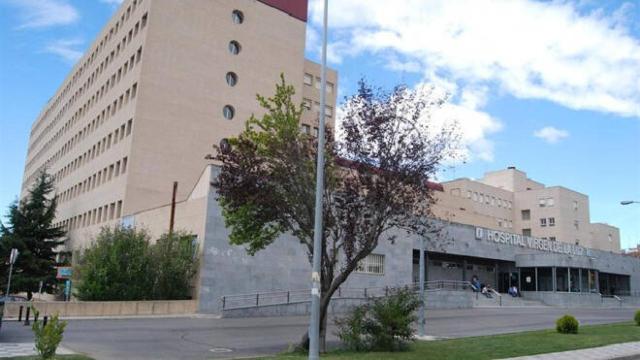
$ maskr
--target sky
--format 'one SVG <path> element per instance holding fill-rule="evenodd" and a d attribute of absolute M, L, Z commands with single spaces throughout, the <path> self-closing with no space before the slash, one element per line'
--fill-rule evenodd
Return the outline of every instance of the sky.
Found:
<path fill-rule="evenodd" d="M 553 1 L 514 0 L 506 1 L 403 0 L 391 3 L 387 0 L 329 0 L 329 66 L 339 71 L 339 98 L 353 94 L 358 80 L 364 78 L 376 86 L 387 88 L 403 83 L 411 87 L 434 86 L 451 97 L 440 113 L 457 121 L 462 132 L 465 161 L 449 165 L 440 175 L 441 180 L 463 177 L 480 178 L 484 172 L 514 166 L 526 172 L 530 178 L 550 186 L 561 185 L 588 195 L 591 203 L 591 221 L 608 223 L 620 228 L 623 249 L 640 244 L 640 204 L 621 206 L 620 200 L 640 200 L 640 1 L 557 0 Z M 119 4 L 119 0 L 0 0 L 0 207 L 1 213 L 19 194 L 31 123 Z M 313 60 L 320 61 L 322 0 L 310 0 L 306 55 Z"/>

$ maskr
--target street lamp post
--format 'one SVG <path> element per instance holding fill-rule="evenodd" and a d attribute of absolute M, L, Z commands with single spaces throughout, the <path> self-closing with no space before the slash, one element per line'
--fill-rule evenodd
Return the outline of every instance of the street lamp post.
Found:
<path fill-rule="evenodd" d="M 425 294 L 424 290 L 425 280 L 425 275 L 424 252 L 424 238 L 421 238 L 420 241 L 419 267 L 420 295 L 419 323 L 419 336 L 425 336 Z"/>
<path fill-rule="evenodd" d="M 328 0 L 324 0 L 323 29 L 322 57 L 321 62 L 321 85 L 318 142 L 317 157 L 316 180 L 314 231 L 311 302 L 311 315 L 309 331 L 309 347 L 308 360 L 319 360 L 320 301 L 321 297 L 320 274 L 321 266 L 323 226 L 322 222 L 323 218 L 324 168 L 325 123 L 326 93 L 326 70 L 327 36 Z"/>
<path fill-rule="evenodd" d="M 7 299 L 10 294 L 10 289 L 12 273 L 13 266 L 16 261 L 19 254 L 18 250 L 14 248 L 12 248 L 10 253 L 10 257 L 9 262 L 10 263 L 9 274 L 7 284 L 7 289 L 5 295 Z"/>

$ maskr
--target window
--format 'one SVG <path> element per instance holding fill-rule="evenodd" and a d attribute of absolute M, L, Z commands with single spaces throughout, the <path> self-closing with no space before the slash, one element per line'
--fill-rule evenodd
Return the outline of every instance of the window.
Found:
<path fill-rule="evenodd" d="M 244 20 L 244 16 L 242 12 L 238 10 L 234 10 L 232 13 L 232 20 L 234 24 L 242 24 Z"/>
<path fill-rule="evenodd" d="M 357 272 L 362 273 L 380 275 L 384 275 L 384 255 L 378 254 L 370 254 L 365 258 L 358 263 L 356 270 Z"/>
<path fill-rule="evenodd" d="M 479 200 L 478 199 L 478 195 L 477 192 L 473 192 L 472 200 L 475 201 Z"/>
<path fill-rule="evenodd" d="M 554 236 L 548 238 L 550 239 L 548 240 L 552 241 L 556 241 L 556 237 L 552 237 Z"/>
<path fill-rule="evenodd" d="M 500 219 L 498 219 L 497 222 L 498 223 L 498 227 L 503 227 L 503 221 Z"/>
<path fill-rule="evenodd" d="M 235 114 L 235 109 L 230 105 L 225 105 L 223 109 L 223 114 L 225 118 L 229 120 L 233 119 L 233 118 Z"/>
<path fill-rule="evenodd" d="M 306 134 L 310 134 L 311 130 L 311 128 L 310 126 L 306 124 L 302 124 L 301 127 L 301 131 Z"/>
<path fill-rule="evenodd" d="M 575 230 L 579 230 L 579 221 L 577 220 L 574 221 L 574 226 Z"/>
<path fill-rule="evenodd" d="M 315 80 L 315 85 L 316 89 L 320 89 L 321 85 L 321 79 L 320 77 L 316 77 Z"/>
<path fill-rule="evenodd" d="M 326 86 L 326 92 L 328 93 L 332 93 L 334 90 L 334 84 L 330 82 L 327 81 Z"/>
<path fill-rule="evenodd" d="M 574 211 L 577 211 L 578 209 L 578 203 L 577 201 L 573 201 L 573 207 Z"/>
<path fill-rule="evenodd" d="M 554 206 L 554 199 L 550 197 L 546 198 L 543 198 L 539 199 L 539 206 L 542 207 L 550 207 Z"/>
<path fill-rule="evenodd" d="M 236 85 L 237 83 L 238 77 L 237 79 L 237 74 L 233 72 L 228 72 L 226 75 L 226 81 L 228 85 L 232 87 Z"/>
<path fill-rule="evenodd" d="M 472 196 L 472 191 L 468 190 L 470 191 L 467 191 L 467 198 L 471 198 Z"/>
<path fill-rule="evenodd" d="M 522 232 L 523 236 L 531 236 L 531 229 L 523 229 Z"/>
<path fill-rule="evenodd" d="M 555 219 L 554 217 L 550 217 L 549 219 L 548 217 L 548 224 L 550 227 L 555 226 Z"/>
<path fill-rule="evenodd" d="M 311 86 L 313 83 L 313 76 L 310 74 L 305 73 L 304 76 L 304 84 L 307 85 Z"/>
<path fill-rule="evenodd" d="M 241 46 L 240 45 L 237 41 L 233 40 L 231 41 L 230 41 L 228 46 L 230 53 L 234 55 L 238 55 L 239 54 L 241 50 Z"/>
<path fill-rule="evenodd" d="M 522 210 L 521 213 L 522 220 L 530 220 L 530 210 L 526 209 L 528 210 Z"/>
<path fill-rule="evenodd" d="M 547 223 L 547 219 L 545 218 L 540 218 L 540 226 L 542 227 L 546 227 Z"/>
<path fill-rule="evenodd" d="M 333 109 L 332 107 L 327 105 L 326 107 L 325 105 L 325 115 L 331 117 L 333 114 Z"/>
<path fill-rule="evenodd" d="M 612 242 L 612 236 L 610 233 L 608 236 L 608 241 L 611 242 Z"/>
<path fill-rule="evenodd" d="M 308 99 L 304 98 L 306 99 L 303 99 L 303 105 L 302 103 L 303 108 L 308 109 L 306 110 L 311 110 L 312 106 L 312 100 Z"/>

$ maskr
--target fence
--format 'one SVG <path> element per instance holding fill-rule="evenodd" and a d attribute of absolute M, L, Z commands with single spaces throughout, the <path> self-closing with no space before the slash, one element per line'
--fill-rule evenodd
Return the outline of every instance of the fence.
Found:
<path fill-rule="evenodd" d="M 302 303 L 310 301 L 310 289 L 299 289 L 295 290 L 269 291 L 244 294 L 225 295 L 220 298 L 222 310 L 238 309 L 245 308 L 275 305 Z M 388 286 L 361 288 L 338 288 L 331 299 L 366 299 L 386 296 L 395 290 L 403 288 L 409 288 L 415 291 L 419 291 L 419 283 L 412 283 L 398 286 Z M 471 284 L 466 281 L 437 280 L 425 282 L 425 291 L 456 290 L 466 290 L 471 288 Z"/>

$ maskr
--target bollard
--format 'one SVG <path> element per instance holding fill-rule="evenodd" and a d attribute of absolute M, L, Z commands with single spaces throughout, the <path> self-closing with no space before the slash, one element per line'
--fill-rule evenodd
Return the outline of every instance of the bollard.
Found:
<path fill-rule="evenodd" d="M 37 322 L 38 320 L 38 312 L 34 312 L 34 320 L 32 321 Z"/>
<path fill-rule="evenodd" d="M 43 327 L 47 325 L 48 320 L 48 316 L 44 316 L 43 319 Z"/>
<path fill-rule="evenodd" d="M 22 321 L 23 307 L 21 304 L 19 308 L 19 313 L 18 322 L 21 322 Z"/>
<path fill-rule="evenodd" d="M 30 307 L 27 307 L 26 310 L 26 312 L 24 324 L 26 326 L 30 325 L 29 319 L 30 313 Z"/>

